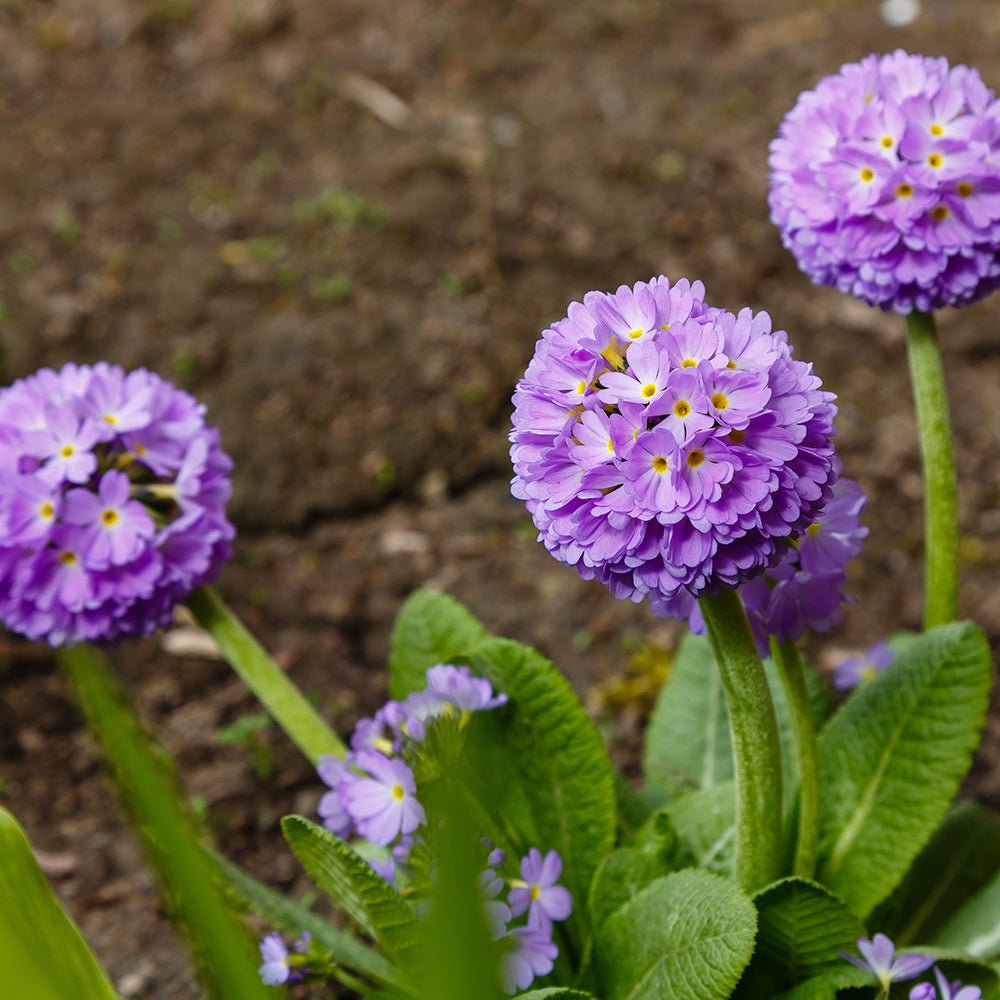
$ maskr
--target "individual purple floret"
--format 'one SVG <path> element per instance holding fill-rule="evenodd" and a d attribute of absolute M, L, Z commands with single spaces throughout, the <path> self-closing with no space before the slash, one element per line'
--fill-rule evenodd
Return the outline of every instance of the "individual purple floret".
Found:
<path fill-rule="evenodd" d="M 542 928 L 551 928 L 552 922 L 564 920 L 572 913 L 572 896 L 567 889 L 557 884 L 562 871 L 562 861 L 557 851 L 551 850 L 543 857 L 537 848 L 531 848 L 527 856 L 522 859 L 520 867 L 522 884 L 515 883 L 509 894 L 508 901 L 512 914 L 516 917 L 528 911 L 529 924 Z"/>
<path fill-rule="evenodd" d="M 353 756 L 352 766 L 364 773 L 353 777 L 346 785 L 339 788 L 341 799 L 359 834 L 374 843 L 388 846 L 401 834 L 410 834 L 419 826 L 426 823 L 425 811 L 415 795 L 416 787 L 412 770 L 404 761 L 390 758 L 375 751 L 364 751 Z"/>
<path fill-rule="evenodd" d="M 498 898 L 505 887 L 504 880 L 498 876 L 495 870 L 489 867 L 480 872 L 478 884 L 483 900 L 489 928 L 493 940 L 497 940 L 505 935 L 513 915 L 509 906 Z"/>
<path fill-rule="evenodd" d="M 861 938 L 856 941 L 861 957 L 845 952 L 839 952 L 840 956 L 859 968 L 872 973 L 887 992 L 891 983 L 913 979 L 934 965 L 934 958 L 915 953 L 908 953 L 895 957 L 895 944 L 886 936 L 877 932 L 871 940 Z"/>
<path fill-rule="evenodd" d="M 1000 144 L 1000 104 L 975 69 L 898 50 L 889 56 L 870 55 L 858 63 L 848 64 L 799 97 L 770 146 L 771 187 L 769 201 L 772 220 L 780 229 L 783 242 L 813 282 L 832 285 L 878 307 L 903 313 L 966 304 L 990 292 L 1000 281 L 998 226 L 1000 219 L 1000 186 L 995 157 Z"/>
<path fill-rule="evenodd" d="M 500 972 L 503 989 L 511 995 L 530 986 L 536 976 L 543 976 L 551 972 L 559 950 L 552 940 L 552 927 L 540 928 L 529 923 L 527 926 L 516 928 L 503 939 L 508 947 L 501 957 Z"/>
<path fill-rule="evenodd" d="M 451 705 L 463 712 L 491 710 L 507 703 L 507 694 L 501 693 L 494 695 L 491 683 L 485 678 L 476 677 L 467 666 L 457 666 L 439 664 L 428 669 L 426 673 L 427 692 L 441 700 L 446 705 Z"/>
<path fill-rule="evenodd" d="M 259 946 L 262 962 L 258 972 L 264 985 L 280 985 L 286 983 L 289 979 L 291 971 L 289 961 L 289 951 L 280 935 L 274 931 L 262 939 Z"/>
<path fill-rule="evenodd" d="M 842 660 L 834 670 L 832 684 L 835 689 L 843 691 L 852 689 L 863 683 L 872 680 L 876 674 L 893 662 L 895 655 L 883 640 L 869 647 L 863 655 L 848 657 Z"/>
<path fill-rule="evenodd" d="M 190 395 L 142 368 L 127 374 L 121 368 L 101 362 L 93 366 L 66 365 L 58 372 L 46 368 L 0 391 L 0 619 L 10 629 L 54 645 L 148 634 L 169 622 L 174 607 L 194 589 L 214 578 L 229 553 L 234 531 L 226 516 L 231 462 L 220 447 L 218 431 L 205 425 L 205 408 Z"/>
<path fill-rule="evenodd" d="M 514 467 L 513 494 L 524 501 L 548 550 L 588 579 L 597 578 L 618 598 L 648 599 L 657 615 L 684 613 L 686 599 L 744 583 L 781 558 L 789 543 L 821 517 L 837 474 L 832 443 L 835 406 L 808 364 L 794 359 L 784 331 L 773 331 L 769 315 L 744 309 L 738 316 L 705 305 L 703 285 L 659 278 L 609 293 L 591 292 L 542 335 L 530 365 L 515 392 L 511 455 Z"/>
<path fill-rule="evenodd" d="M 982 989 L 977 986 L 963 986 L 961 982 L 957 981 L 949 983 L 939 968 L 935 966 L 934 971 L 938 986 L 938 990 L 930 983 L 921 983 L 914 987 L 909 994 L 909 1000 L 982 1000 Z"/>

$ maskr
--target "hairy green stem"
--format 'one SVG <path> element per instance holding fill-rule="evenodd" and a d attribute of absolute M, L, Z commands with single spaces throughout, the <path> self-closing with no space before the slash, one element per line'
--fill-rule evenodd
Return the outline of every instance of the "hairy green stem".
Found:
<path fill-rule="evenodd" d="M 918 423 L 925 485 L 925 629 L 953 621 L 956 616 L 957 600 L 958 540 L 957 485 L 946 388 L 939 344 L 933 314 L 914 311 L 906 319 L 909 363 Z"/>
<path fill-rule="evenodd" d="M 728 706 L 733 748 L 737 806 L 736 855 L 736 879 L 747 892 L 755 892 L 779 876 L 782 848 L 782 788 L 780 748 L 775 711 L 759 654 L 740 598 L 736 590 L 724 589 L 719 594 L 702 597 L 699 602 L 720 671 Z"/>
<path fill-rule="evenodd" d="M 804 878 L 812 878 L 815 870 L 819 828 L 819 789 L 817 767 L 816 735 L 803 665 L 796 645 L 791 642 L 780 643 L 772 636 L 771 643 L 772 658 L 778 670 L 790 716 L 792 741 L 799 772 L 799 801 L 798 826 L 793 873 Z"/>
<path fill-rule="evenodd" d="M 207 587 L 196 591 L 188 598 L 187 604 L 198 623 L 214 638 L 224 657 L 273 718 L 314 765 L 323 754 L 343 758 L 345 754 L 344 745 L 315 709 L 222 600 L 213 588 Z"/>

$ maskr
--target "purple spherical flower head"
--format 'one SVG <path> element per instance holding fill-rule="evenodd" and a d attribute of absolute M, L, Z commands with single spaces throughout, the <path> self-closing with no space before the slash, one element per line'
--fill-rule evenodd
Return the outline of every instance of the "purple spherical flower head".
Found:
<path fill-rule="evenodd" d="M 915 953 L 909 953 L 895 956 L 895 945 L 886 935 L 876 933 L 872 939 L 857 939 L 857 945 L 862 957 L 845 952 L 839 952 L 840 956 L 859 968 L 872 973 L 887 990 L 891 983 L 913 979 L 931 967 L 934 963 L 933 958 Z"/>
<path fill-rule="evenodd" d="M 835 406 L 808 364 L 794 360 L 784 332 L 773 332 L 768 314 L 744 310 L 737 316 L 705 305 L 703 285 L 660 278 L 609 294 L 592 292 L 542 335 L 533 358 L 515 392 L 511 455 L 515 473 L 511 491 L 524 500 L 547 549 L 587 579 L 600 579 L 618 598 L 648 599 L 657 615 L 686 613 L 689 599 L 754 578 L 784 554 L 787 540 L 802 534 L 822 513 L 837 475 L 832 442 Z"/>
<path fill-rule="evenodd" d="M 934 971 L 938 986 L 938 990 L 930 983 L 921 983 L 914 987 L 909 994 L 909 1000 L 982 1000 L 982 990 L 977 986 L 963 986 L 960 981 L 949 982 L 939 968 L 935 966 Z"/>
<path fill-rule="evenodd" d="M 274 932 L 264 936 L 259 945 L 262 961 L 259 972 L 262 982 L 266 985 L 281 985 L 288 981 L 290 975 L 289 954 L 287 947 L 279 934 Z"/>
<path fill-rule="evenodd" d="M 545 928 L 529 925 L 517 928 L 510 932 L 504 940 L 510 944 L 501 959 L 500 970 L 503 989 L 509 994 L 528 988 L 536 976 L 543 976 L 552 971 L 555 959 L 558 955 L 558 949 L 551 938 L 551 927 Z"/>
<path fill-rule="evenodd" d="M 835 689 L 844 691 L 852 689 L 874 678 L 876 674 L 893 662 L 895 655 L 883 640 L 871 646 L 863 655 L 845 658 L 835 668 L 832 682 Z"/>
<path fill-rule="evenodd" d="M 130 372 L 101 362 L 93 366 L 65 365 L 59 372 L 43 369 L 0 392 L 0 618 L 10 629 L 56 644 L 144 635 L 169 622 L 175 605 L 217 575 L 235 532 L 226 517 L 231 462 L 220 447 L 218 432 L 204 424 L 205 409 L 186 393 L 144 369 Z"/>
<path fill-rule="evenodd" d="M 831 284 L 874 305 L 903 313 L 964 304 L 983 296 L 1000 284 L 1000 183 L 995 158 L 1000 145 L 1000 104 L 974 69 L 899 51 L 887 56 L 871 55 L 822 80 L 815 89 L 801 94 L 770 147 L 770 214 L 801 269 L 816 283 Z"/>
<path fill-rule="evenodd" d="M 410 834 L 420 825 L 427 822 L 423 807 L 415 796 L 416 788 L 412 770 L 405 762 L 387 757 L 375 751 L 364 751 L 355 755 L 353 765 L 367 774 L 340 788 L 342 801 L 361 836 L 378 844 L 389 846 L 400 833 Z"/>
<path fill-rule="evenodd" d="M 562 861 L 558 853 L 552 849 L 543 857 L 537 848 L 531 848 L 527 856 L 522 859 L 520 869 L 524 885 L 515 885 L 511 890 L 508 900 L 513 916 L 519 916 L 527 911 L 529 915 L 529 922 L 541 927 L 551 927 L 552 922 L 564 920 L 572 913 L 572 896 L 568 890 L 556 884 L 562 871 Z"/>

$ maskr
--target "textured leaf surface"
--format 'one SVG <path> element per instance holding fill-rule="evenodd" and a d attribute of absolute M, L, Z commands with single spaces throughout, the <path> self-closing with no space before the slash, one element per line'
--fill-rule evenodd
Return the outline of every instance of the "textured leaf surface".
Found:
<path fill-rule="evenodd" d="M 528 800 L 543 852 L 556 849 L 564 860 L 562 882 L 574 896 L 575 908 L 570 922 L 574 927 L 585 923 L 587 894 L 597 867 L 613 846 L 615 834 L 615 799 L 611 764 L 599 733 L 566 679 L 539 652 L 511 641 L 491 639 L 479 646 L 475 664 L 511 702 L 500 717 L 504 728 L 504 742 Z M 584 926 L 576 937 L 581 941 L 586 935 Z"/>
<path fill-rule="evenodd" d="M 335 927 L 321 916 L 283 894 L 275 891 L 226 859 L 216 855 L 215 860 L 219 864 L 236 896 L 263 918 L 273 927 L 296 937 L 301 931 L 308 931 L 317 942 L 327 949 L 336 961 L 350 970 L 382 983 L 399 983 L 399 974 L 381 955 L 358 940 L 351 934 Z"/>
<path fill-rule="evenodd" d="M 657 856 L 635 848 L 623 848 L 612 852 L 606 857 L 596 872 L 590 893 L 589 904 L 592 926 L 598 931 L 606 920 L 654 880 L 669 874 L 670 868 Z"/>
<path fill-rule="evenodd" d="M 864 929 L 859 919 L 838 899 L 817 883 L 798 878 L 788 878 L 763 889 L 754 899 L 758 910 L 757 950 L 753 962 L 754 969 L 760 963 L 770 971 L 778 973 L 778 982 L 783 988 L 791 987 L 805 980 L 842 967 L 844 960 L 838 955 L 838 950 L 853 951 L 858 937 L 864 936 Z"/>
<path fill-rule="evenodd" d="M 551 987 L 546 989 L 535 990 L 517 995 L 517 1000 L 594 1000 L 590 994 L 560 987 Z"/>
<path fill-rule="evenodd" d="M 886 902 L 877 908 L 870 923 L 880 928 L 900 946 L 917 941 L 934 941 L 937 933 L 965 902 L 981 890 L 1000 869 L 1000 823 L 989 812 L 972 802 L 961 802 L 952 809 L 913 864 L 904 881 Z M 998 933 L 1000 933 L 1000 894 L 996 900 Z"/>
<path fill-rule="evenodd" d="M 0 807 L 0 975 L 4 997 L 38 1000 L 64 1000 L 68 997 L 85 997 L 89 1000 L 115 1000 L 117 995 L 76 927 L 62 908 L 38 866 L 26 836 L 10 814 Z"/>
<path fill-rule="evenodd" d="M 422 938 L 421 927 L 413 911 L 389 885 L 344 842 L 325 829 L 300 816 L 292 815 L 282 819 L 282 830 L 293 852 L 324 894 L 362 929 L 379 943 L 390 960 L 404 970 L 411 969 Z"/>
<path fill-rule="evenodd" d="M 735 786 L 731 782 L 683 795 L 669 806 L 667 810 L 679 837 L 688 862 L 697 868 L 705 868 L 718 874 L 731 875 L 734 866 L 736 826 Z"/>
<path fill-rule="evenodd" d="M 810 979 L 789 991 L 781 994 L 774 1000 L 837 1000 L 838 996 L 848 996 L 841 991 L 847 990 L 851 996 L 874 996 L 874 987 L 866 992 L 850 988 L 864 987 L 874 983 L 874 978 L 870 972 L 848 965 L 845 961 L 842 968 L 830 971 L 820 976 Z"/>
<path fill-rule="evenodd" d="M 934 629 L 902 651 L 897 660 L 847 702 L 820 734 L 819 749 L 821 804 L 820 879 L 863 918 L 894 889 L 943 816 L 968 768 L 987 709 L 991 667 L 988 648 L 982 633 L 970 623 L 955 623 Z"/>
<path fill-rule="evenodd" d="M 730 995 L 753 951 L 757 912 L 752 903 L 733 882 L 699 870 L 685 870 L 655 881 L 608 920 L 599 939 L 598 959 L 606 1000 L 721 1000 Z"/>
<path fill-rule="evenodd" d="M 487 637 L 485 627 L 462 605 L 447 595 L 420 589 L 411 595 L 404 604 L 394 626 L 390 644 L 390 694 L 395 699 L 401 699 L 410 693 L 424 688 L 426 671 L 438 663 L 465 662 L 479 643 Z"/>
<path fill-rule="evenodd" d="M 944 947 L 958 949 L 980 958 L 992 961 L 1000 958 L 1000 874 L 996 876 L 963 906 L 953 916 L 934 937 L 934 944 Z"/>

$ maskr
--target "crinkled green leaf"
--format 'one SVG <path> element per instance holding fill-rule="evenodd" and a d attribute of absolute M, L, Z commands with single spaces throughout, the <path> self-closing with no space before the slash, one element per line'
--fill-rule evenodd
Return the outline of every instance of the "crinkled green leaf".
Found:
<path fill-rule="evenodd" d="M 722 1000 L 729 997 L 753 951 L 757 912 L 749 898 L 731 881 L 703 871 L 685 870 L 654 881 L 608 919 L 599 937 L 597 956 L 605 1000 Z"/>
<path fill-rule="evenodd" d="M 560 987 L 551 987 L 517 994 L 516 1000 L 594 1000 L 591 994 Z"/>
<path fill-rule="evenodd" d="M 419 589 L 406 600 L 396 620 L 391 638 L 389 662 L 390 672 L 389 690 L 395 700 L 426 687 L 425 675 L 429 668 L 440 663 L 465 662 L 474 650 L 488 635 L 484 626 L 461 604 L 445 594 Z"/>
<path fill-rule="evenodd" d="M 821 829 L 819 878 L 863 918 L 895 888 L 945 813 L 968 768 L 987 709 L 991 667 L 988 646 L 980 630 L 968 623 L 954 623 L 933 629 L 901 652 L 896 661 L 867 684 L 834 716 L 819 737 Z"/>
<path fill-rule="evenodd" d="M 413 970 L 422 941 L 422 928 L 412 908 L 355 852 L 344 842 L 322 827 L 300 816 L 292 815 L 282 819 L 282 830 L 293 852 L 324 894 L 366 933 L 377 941 L 390 961 L 405 971 Z"/>
<path fill-rule="evenodd" d="M 75 925 L 65 912 L 38 866 L 26 837 L 10 813 L 0 807 L 0 982 L 3 996 L 36 1000 L 64 1000 L 68 997 L 85 997 L 89 1000 L 117 1000 L 117 994 Z"/>
<path fill-rule="evenodd" d="M 874 988 L 864 992 L 859 989 L 875 982 L 874 977 L 871 973 L 843 962 L 843 968 L 831 970 L 819 976 L 808 980 L 789 991 L 774 997 L 774 1000 L 837 1000 L 838 996 L 856 995 L 874 996 Z"/>
<path fill-rule="evenodd" d="M 864 928 L 858 918 L 836 897 L 817 883 L 799 878 L 787 878 L 768 886 L 754 897 L 758 912 L 757 948 L 750 971 L 771 975 L 778 988 L 786 989 L 831 970 L 841 969 L 844 961 L 838 951 L 854 950 L 856 939 L 864 935 Z"/>
<path fill-rule="evenodd" d="M 492 639 L 481 644 L 475 656 L 475 666 L 492 681 L 495 689 L 506 693 L 511 701 L 496 717 L 503 730 L 503 742 L 528 801 L 539 840 L 535 845 L 543 852 L 557 849 L 564 863 L 562 882 L 571 892 L 577 905 L 569 926 L 575 928 L 578 944 L 586 937 L 586 909 L 584 904 L 596 869 L 613 846 L 615 835 L 615 802 L 612 768 L 600 735 L 566 679 L 539 652 L 512 641 Z M 493 794 L 490 788 L 481 789 L 487 796 Z"/>
<path fill-rule="evenodd" d="M 914 862 L 901 885 L 873 914 L 870 924 L 888 935 L 900 946 L 917 941 L 934 941 L 937 933 L 962 905 L 982 889 L 1000 869 L 1000 823 L 989 812 L 972 802 L 960 802 L 952 809 Z M 995 903 L 995 923 L 1000 955 L 1000 892 Z"/>
<path fill-rule="evenodd" d="M 215 854 L 215 860 L 225 875 L 235 895 L 273 927 L 294 936 L 307 930 L 317 942 L 328 951 L 338 964 L 378 982 L 397 983 L 401 980 L 398 973 L 384 957 L 360 941 L 350 933 L 336 927 L 319 915 L 285 895 L 270 888 L 224 857 Z"/>
<path fill-rule="evenodd" d="M 992 961 L 1000 958 L 1000 874 L 996 874 L 992 880 L 962 906 L 933 937 L 934 945 L 958 949 L 980 958 Z"/>
<path fill-rule="evenodd" d="M 665 809 L 676 830 L 688 863 L 727 876 L 733 873 L 735 854 L 736 816 L 735 786 L 730 782 L 693 792 L 678 798 Z"/>
<path fill-rule="evenodd" d="M 589 908 L 592 925 L 597 933 L 607 919 L 653 881 L 670 873 L 671 869 L 660 857 L 636 848 L 623 848 L 609 853 L 596 872 L 589 896 Z"/>

